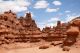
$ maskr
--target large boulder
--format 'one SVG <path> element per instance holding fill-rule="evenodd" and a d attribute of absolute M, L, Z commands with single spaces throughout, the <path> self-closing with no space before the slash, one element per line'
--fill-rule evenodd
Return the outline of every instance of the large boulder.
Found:
<path fill-rule="evenodd" d="M 76 39 L 79 34 L 79 28 L 74 26 L 71 26 L 67 31 L 67 37 L 63 43 L 63 45 L 69 46 L 73 45 L 76 41 Z"/>

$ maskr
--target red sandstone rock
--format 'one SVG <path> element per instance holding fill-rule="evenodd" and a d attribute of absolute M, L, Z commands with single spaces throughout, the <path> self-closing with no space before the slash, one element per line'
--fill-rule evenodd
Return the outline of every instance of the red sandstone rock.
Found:
<path fill-rule="evenodd" d="M 72 25 L 80 27 L 80 17 L 78 17 L 70 21 L 70 25 Z"/>
<path fill-rule="evenodd" d="M 71 26 L 70 29 L 67 30 L 67 35 L 74 35 L 74 36 L 79 34 L 79 28 L 77 27 Z"/>
<path fill-rule="evenodd" d="M 78 26 L 69 26 L 71 27 L 67 30 L 66 34 L 67 32 L 67 37 L 63 44 L 69 46 L 73 45 L 76 41 L 76 37 L 77 38 L 79 34 L 79 30 Z"/>
<path fill-rule="evenodd" d="M 39 49 L 46 49 L 50 47 L 47 45 L 42 45 L 44 46 L 40 46 Z"/>
<path fill-rule="evenodd" d="M 35 22 L 36 21 L 32 19 L 31 14 L 32 13 L 28 13 L 27 12 L 26 17 L 21 17 L 18 19 L 16 15 L 16 13 L 14 13 L 10 10 L 11 11 L 5 12 L 2 14 L 0 14 L 0 35 L 1 35 L 5 34 L 4 38 L 7 37 L 5 38 L 10 39 L 15 38 L 13 39 L 20 37 L 21 37 L 21 39 L 25 38 L 26 36 L 24 35 L 31 35 L 40 34 L 41 32 L 39 28 L 37 26 Z"/>
<path fill-rule="evenodd" d="M 69 51 L 70 49 L 70 47 L 66 46 L 64 46 L 63 49 L 63 51 Z"/>
<path fill-rule="evenodd" d="M 14 14 L 11 10 L 7 12 L 5 12 L 2 14 L 0 14 L 0 35 L 4 37 L 5 40 L 5 37 L 10 38 L 8 39 L 12 40 L 12 37 L 16 42 L 17 39 L 22 40 L 27 38 L 25 37 L 32 37 L 29 35 L 33 35 L 33 37 L 50 37 L 58 35 L 56 36 L 59 37 L 60 37 L 60 35 L 64 34 L 65 30 L 66 32 L 67 26 L 65 25 L 69 25 L 67 24 L 63 24 L 59 21 L 57 22 L 57 26 L 52 28 L 50 27 L 46 27 L 41 31 L 40 32 L 40 28 L 37 27 L 35 20 L 32 19 L 31 14 L 32 13 L 26 13 L 26 16 L 24 17 L 17 18 L 17 16 L 15 12 Z M 80 19 L 78 18 L 79 19 L 75 19 L 70 22 L 72 23 L 68 23 L 71 25 L 78 26 L 80 28 L 79 24 L 80 26 Z M 78 31 L 76 33 L 79 31 L 76 30 L 75 29 L 75 27 L 74 30 L 72 28 L 73 31 L 72 31 L 71 33 L 69 29 L 67 32 L 67 34 L 71 34 L 69 33 L 74 34 L 73 32 L 75 30 L 75 31 Z M 45 34 L 43 35 L 41 35 L 42 32 Z M 42 36 L 38 36 L 36 35 L 40 35 Z"/>

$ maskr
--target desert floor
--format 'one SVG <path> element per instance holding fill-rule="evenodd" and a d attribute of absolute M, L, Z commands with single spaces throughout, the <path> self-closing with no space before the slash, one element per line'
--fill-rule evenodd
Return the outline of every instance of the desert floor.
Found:
<path fill-rule="evenodd" d="M 47 43 L 18 43 L 7 45 L 2 45 L 0 48 L 0 53 L 80 53 L 80 47 L 73 45 L 71 48 L 70 46 L 70 51 L 62 51 L 62 47 L 61 49 L 60 45 L 55 46 L 51 45 L 50 46 L 50 42 L 45 42 Z M 48 45 L 50 47 L 46 49 L 39 49 L 39 45 L 40 47 L 42 45 Z"/>

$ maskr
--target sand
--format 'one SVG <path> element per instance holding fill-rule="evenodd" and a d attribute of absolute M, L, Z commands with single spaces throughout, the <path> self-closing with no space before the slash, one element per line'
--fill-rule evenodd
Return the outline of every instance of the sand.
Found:
<path fill-rule="evenodd" d="M 24 48 L 18 49 L 6 50 L 2 52 L 0 52 L 1 53 L 6 53 L 4 52 L 9 53 L 80 53 L 80 48 L 74 48 L 69 51 L 62 51 L 62 49 L 58 47 L 51 47 L 47 49 L 38 49 L 38 47 L 34 47 L 32 48 Z"/>
<path fill-rule="evenodd" d="M 57 46 L 49 45 L 49 43 L 46 42 L 45 44 L 49 45 L 49 48 L 46 49 L 39 49 L 39 46 L 42 45 L 42 44 L 39 43 L 17 43 L 14 45 L 15 44 L 5 45 L 5 46 L 3 45 L 2 48 L 0 48 L 0 53 L 80 53 L 80 47 L 72 46 L 72 47 L 70 47 L 70 51 L 62 51 L 62 48 L 60 47 L 60 45 Z M 9 47 L 10 46 L 10 48 L 7 48 L 7 46 Z M 15 47 L 13 48 L 13 47 Z M 16 46 L 15 46 L 16 45 Z M 5 48 L 5 49 L 4 49 Z"/>

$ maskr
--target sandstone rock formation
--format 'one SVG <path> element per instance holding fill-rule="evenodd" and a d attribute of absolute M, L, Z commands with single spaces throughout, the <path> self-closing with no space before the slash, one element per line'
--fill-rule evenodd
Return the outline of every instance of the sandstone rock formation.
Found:
<path fill-rule="evenodd" d="M 75 36 L 76 38 L 77 36 L 80 31 L 80 17 L 78 17 L 74 19 L 68 23 L 61 23 L 61 21 L 57 21 L 57 26 L 54 27 L 53 25 L 53 28 L 49 27 L 46 27 L 42 29 L 44 30 L 40 31 L 40 28 L 37 27 L 35 20 L 32 19 L 31 14 L 32 13 L 26 13 L 26 15 L 27 16 L 18 18 L 15 12 L 14 14 L 11 10 L 7 12 L 5 12 L 2 14 L 0 14 L 0 42 L 1 40 L 0 44 L 8 43 L 6 44 L 17 42 L 25 42 L 29 41 L 34 42 L 39 42 L 41 38 L 42 39 L 49 40 L 50 41 L 54 41 L 52 40 L 56 41 L 54 40 L 61 41 L 59 40 L 63 41 L 63 38 L 66 38 L 66 41 L 70 40 L 76 42 L 73 40 L 76 40 Z M 66 36 L 65 35 L 67 35 L 67 39 Z M 79 27 L 79 31 L 78 29 Z M 66 32 L 67 30 L 67 34 Z"/>
<path fill-rule="evenodd" d="M 79 30 L 80 28 L 79 24 L 80 26 L 80 17 L 78 17 L 69 22 L 69 26 L 67 32 L 66 31 L 67 35 L 67 36 L 66 40 L 65 40 L 63 45 L 67 45 L 68 46 L 74 44 L 76 41 L 77 36 L 78 37 L 80 30 Z"/>
<path fill-rule="evenodd" d="M 40 32 L 40 28 L 38 28 L 35 22 L 35 20 L 32 20 L 31 15 L 31 13 L 27 13 L 25 19 L 24 17 L 20 17 L 20 19 L 18 19 L 23 27 L 25 28 L 25 32 L 29 35 L 34 35 L 42 33 Z"/>
<path fill-rule="evenodd" d="M 1 35 L 0 39 L 4 41 L 5 43 L 8 39 L 9 44 L 11 42 L 21 41 L 25 41 L 27 39 L 25 39 L 27 35 L 33 35 L 40 34 L 41 33 L 39 28 L 37 26 L 34 20 L 32 20 L 31 15 L 30 13 L 27 13 L 25 18 L 21 17 L 18 19 L 16 13 L 14 13 L 10 10 L 11 11 L 5 12 L 2 14 L 0 14 L 0 37 Z M 4 37 L 3 39 L 1 38 Z M 6 40 L 5 41 L 5 39 L 6 39 Z"/>
<path fill-rule="evenodd" d="M 72 26 L 67 30 L 66 34 L 67 32 L 67 37 L 65 41 L 64 40 L 64 45 L 68 46 L 74 44 L 76 41 L 77 36 L 78 38 L 79 32 L 79 28 L 77 27 Z"/>
<path fill-rule="evenodd" d="M 77 26 L 80 28 L 80 17 L 78 17 L 74 19 L 69 22 L 70 25 Z"/>
<path fill-rule="evenodd" d="M 63 40 L 64 36 L 65 38 L 67 28 L 67 24 L 65 23 L 61 23 L 61 21 L 57 21 L 57 26 L 53 27 L 55 26 L 52 27 L 54 28 L 48 27 L 43 28 L 42 32 L 47 34 L 47 37 L 46 35 L 47 39 L 45 40 Z"/>

